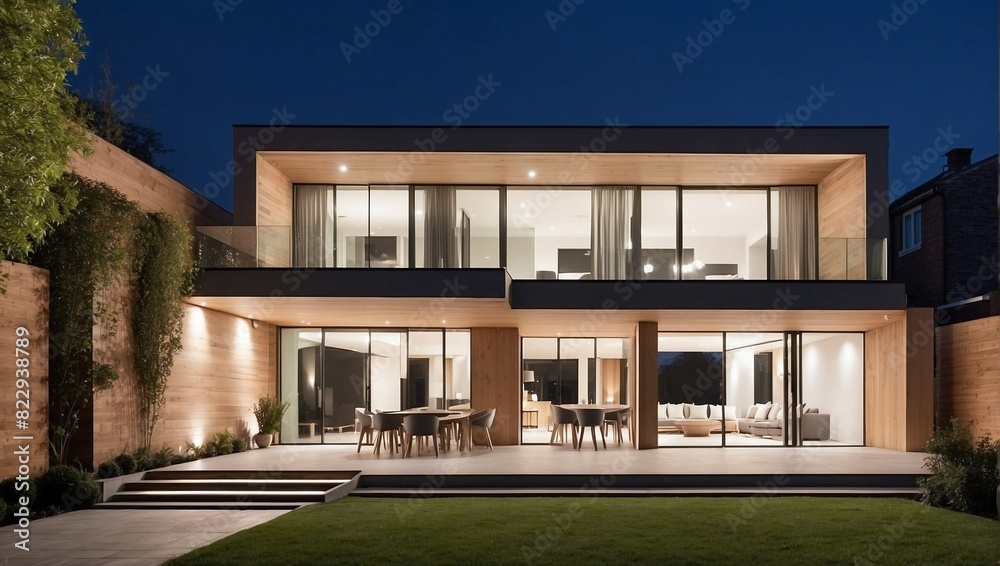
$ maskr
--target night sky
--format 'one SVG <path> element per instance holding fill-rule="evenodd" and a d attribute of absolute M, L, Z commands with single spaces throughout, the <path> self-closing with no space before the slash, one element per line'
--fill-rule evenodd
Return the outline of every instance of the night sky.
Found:
<path fill-rule="evenodd" d="M 945 159 L 923 163 L 949 147 L 974 147 L 974 162 L 998 152 L 998 76 L 997 3 L 992 0 L 772 0 L 740 0 L 615 2 L 595 0 L 513 0 L 457 3 L 402 0 L 354 2 L 211 0 L 154 3 L 117 0 L 80 0 L 76 6 L 90 43 L 79 74 L 70 78 L 71 85 L 85 92 L 101 85 L 100 63 L 108 58 L 120 105 L 134 105 L 135 121 L 160 131 L 172 153 L 164 160 L 176 179 L 201 192 L 232 158 L 232 124 L 265 123 L 278 111 L 292 115 L 291 124 L 362 125 L 536 125 L 595 125 L 616 117 L 628 125 L 772 125 L 790 118 L 807 126 L 890 125 L 890 184 L 905 191 L 939 173 Z M 492 80 L 496 89 L 467 118 L 446 112 L 472 93 L 481 80 Z M 214 201 L 231 210 L 231 184 Z"/>

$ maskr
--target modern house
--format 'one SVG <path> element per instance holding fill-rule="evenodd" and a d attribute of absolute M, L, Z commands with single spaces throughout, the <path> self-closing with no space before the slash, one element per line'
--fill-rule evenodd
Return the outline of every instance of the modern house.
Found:
<path fill-rule="evenodd" d="M 998 241 L 1000 234 L 998 219 L 998 155 L 972 163 L 972 148 L 954 148 L 947 153 L 947 164 L 943 172 L 894 201 L 889 209 L 892 222 L 891 266 L 892 280 L 905 283 L 910 304 L 935 308 L 935 401 L 936 423 L 941 426 L 954 416 L 978 435 L 983 433 L 1000 434 L 1000 297 L 997 292 L 1000 269 L 998 262 Z"/>
<path fill-rule="evenodd" d="M 281 127 L 249 125 L 234 126 L 234 227 L 198 227 L 202 272 L 190 308 L 237 317 L 272 330 L 260 336 L 272 353 L 267 376 L 291 406 L 280 434 L 281 443 L 353 443 L 355 408 L 390 410 L 420 406 L 498 408 L 492 435 L 494 444 L 547 443 L 551 405 L 565 403 L 627 403 L 633 411 L 629 426 L 634 446 L 870 446 L 921 451 L 932 430 L 933 309 L 908 307 L 904 284 L 888 281 L 890 221 L 884 210 L 888 185 L 887 128 L 630 127 L 609 122 L 603 127 Z M 720 424 L 708 437 L 687 437 L 670 424 L 678 417 L 710 417 Z M 765 429 L 748 425 L 764 419 L 773 422 Z"/>

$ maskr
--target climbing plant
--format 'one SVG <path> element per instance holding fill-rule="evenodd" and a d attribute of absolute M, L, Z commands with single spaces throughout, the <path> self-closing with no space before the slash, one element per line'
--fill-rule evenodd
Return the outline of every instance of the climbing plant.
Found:
<path fill-rule="evenodd" d="M 182 299 L 192 294 L 195 272 L 191 257 L 191 236 L 187 226 L 164 213 L 151 213 L 144 218 L 137 236 L 138 261 L 135 299 L 132 326 L 134 345 L 133 352 L 139 399 L 139 407 L 144 447 L 150 447 L 154 429 L 165 401 L 167 382 L 173 363 L 174 354 L 181 349 L 181 339 L 183 316 Z"/>
<path fill-rule="evenodd" d="M 50 452 L 53 465 L 66 464 L 74 435 L 79 426 L 81 412 L 91 401 L 94 392 L 108 390 L 119 376 L 111 365 L 95 362 L 93 350 L 95 326 L 107 338 L 115 337 L 122 314 L 120 301 L 107 299 L 104 292 L 128 277 L 133 258 L 131 240 L 140 216 L 137 207 L 107 185 L 66 173 L 59 181 L 67 190 L 79 195 L 77 206 L 63 223 L 52 230 L 32 258 L 32 263 L 49 270 L 49 296 L 50 348 L 49 375 L 49 428 Z"/>

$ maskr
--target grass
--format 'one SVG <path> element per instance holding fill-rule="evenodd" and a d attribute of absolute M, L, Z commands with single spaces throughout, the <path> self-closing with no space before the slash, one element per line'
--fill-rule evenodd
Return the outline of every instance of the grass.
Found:
<path fill-rule="evenodd" d="M 254 528 L 236 534 L 168 562 L 170 566 L 195 565 L 304 564 L 723 564 L 999 564 L 1000 555 L 1000 522 L 935 508 L 899 499 L 822 498 L 758 498 L 490 498 L 376 499 L 351 497 L 328 504 L 305 507 Z"/>

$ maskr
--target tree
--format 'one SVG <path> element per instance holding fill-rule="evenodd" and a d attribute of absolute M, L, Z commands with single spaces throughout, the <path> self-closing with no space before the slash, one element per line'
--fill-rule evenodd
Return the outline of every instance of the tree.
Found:
<path fill-rule="evenodd" d="M 76 72 L 86 40 L 73 6 L 75 0 L 4 0 L 0 5 L 0 253 L 4 259 L 23 262 L 51 227 L 65 220 L 76 205 L 75 184 L 60 181 L 72 152 L 89 150 L 86 132 L 80 125 L 77 107 L 64 84 L 68 72 Z"/>
<path fill-rule="evenodd" d="M 162 212 L 146 214 L 138 235 L 137 280 L 132 324 L 133 352 L 144 448 L 150 448 L 154 429 L 166 399 L 167 380 L 172 368 L 174 354 L 182 348 L 183 310 L 182 299 L 191 295 L 195 274 L 190 255 L 192 235 L 185 224 Z"/>

